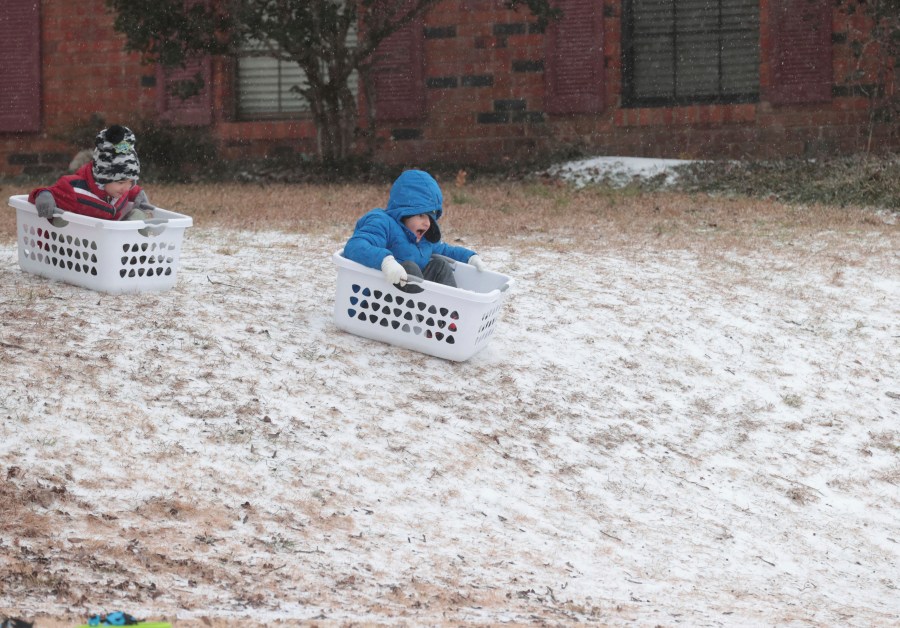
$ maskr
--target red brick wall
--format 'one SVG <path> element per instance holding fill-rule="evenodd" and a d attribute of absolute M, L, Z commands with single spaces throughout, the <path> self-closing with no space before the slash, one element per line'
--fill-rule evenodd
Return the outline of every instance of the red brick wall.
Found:
<path fill-rule="evenodd" d="M 506 11 L 498 0 L 447 0 L 433 9 L 425 20 L 425 118 L 380 126 L 378 158 L 384 162 L 411 164 L 433 161 L 496 163 L 533 157 L 536 151 L 555 151 L 572 145 L 591 153 L 671 157 L 734 157 L 848 153 L 864 151 L 868 134 L 868 101 L 859 91 L 844 85 L 844 77 L 860 65 L 850 52 L 848 32 L 867 26 L 834 11 L 832 55 L 835 80 L 834 96 L 829 102 L 807 105 L 775 106 L 764 100 L 750 104 L 639 108 L 621 108 L 621 3 L 607 0 L 604 13 L 605 109 L 598 115 L 552 115 L 545 113 L 544 35 L 533 28 L 527 11 Z M 61 138 L 96 112 L 110 123 L 152 118 L 156 113 L 158 87 L 155 68 L 142 65 L 137 55 L 123 53 L 123 39 L 115 33 L 103 0 L 42 0 L 42 132 L 35 134 L 0 133 L 0 174 L 59 174 L 76 149 Z M 239 122 L 233 120 L 232 64 L 219 58 L 213 65 L 213 130 L 226 158 L 315 151 L 315 133 L 310 121 Z M 876 129 L 874 150 L 900 149 L 896 127 Z M 768 50 L 770 0 L 761 0 L 761 51 Z M 760 70 L 762 95 L 772 82 L 772 70 L 763 51 Z"/>

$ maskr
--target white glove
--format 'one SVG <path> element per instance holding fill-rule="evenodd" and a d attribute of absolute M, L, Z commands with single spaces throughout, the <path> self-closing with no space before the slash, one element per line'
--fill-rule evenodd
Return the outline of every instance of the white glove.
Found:
<path fill-rule="evenodd" d="M 44 218 L 51 218 L 57 209 L 54 198 L 50 192 L 46 190 L 44 190 L 37 195 L 35 199 L 35 206 L 39 217 Z"/>
<path fill-rule="evenodd" d="M 133 203 L 134 208 L 144 210 L 153 210 L 158 209 L 150 203 L 148 198 L 144 190 L 141 190 L 136 196 Z"/>
<path fill-rule="evenodd" d="M 486 270 L 486 265 L 477 254 L 470 256 L 467 262 L 470 266 L 471 265 L 476 268 L 477 271 L 482 272 Z"/>
<path fill-rule="evenodd" d="M 408 277 L 407 273 L 403 266 L 397 262 L 393 256 L 389 255 L 382 260 L 381 269 L 387 281 L 392 285 L 399 284 L 401 287 L 406 285 Z"/>

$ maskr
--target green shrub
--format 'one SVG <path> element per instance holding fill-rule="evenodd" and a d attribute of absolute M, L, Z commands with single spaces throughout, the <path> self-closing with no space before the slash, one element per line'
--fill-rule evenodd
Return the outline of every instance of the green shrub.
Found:
<path fill-rule="evenodd" d="M 93 114 L 83 122 L 76 123 L 55 137 L 72 144 L 73 154 L 84 149 L 93 149 L 96 134 L 109 125 L 117 123 L 126 125 L 134 131 L 137 141 L 136 148 L 141 164 L 141 180 L 181 182 L 207 177 L 217 164 L 217 148 L 207 127 L 179 127 L 153 120 L 121 121 L 108 121 L 97 114 Z"/>
<path fill-rule="evenodd" d="M 771 198 L 790 203 L 818 203 L 836 206 L 864 206 L 890 209 L 896 211 L 900 208 L 900 154 L 881 157 L 859 155 L 815 160 L 797 158 L 765 161 L 716 161 L 696 162 L 678 168 L 678 180 L 675 187 L 683 191 L 741 195 L 759 198 Z"/>
<path fill-rule="evenodd" d="M 132 127 L 137 137 L 137 150 L 142 166 L 142 178 L 163 181 L 182 182 L 206 177 L 216 168 L 218 160 L 216 145 L 207 127 L 176 127 L 165 123 L 155 122 L 142 122 Z"/>

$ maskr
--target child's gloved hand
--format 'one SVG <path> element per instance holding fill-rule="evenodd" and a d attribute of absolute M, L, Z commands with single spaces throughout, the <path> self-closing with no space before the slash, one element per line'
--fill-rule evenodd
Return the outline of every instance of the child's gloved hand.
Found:
<path fill-rule="evenodd" d="M 381 264 L 381 269 L 388 283 L 394 285 L 398 285 L 402 287 L 406 285 L 408 277 L 407 273 L 403 266 L 396 261 L 394 257 L 389 255 L 385 257 Z"/>
<path fill-rule="evenodd" d="M 52 217 L 57 208 L 54 197 L 50 192 L 45 190 L 38 194 L 35 199 L 35 205 L 39 217 L 44 218 L 48 218 Z"/>
<path fill-rule="evenodd" d="M 476 268 L 477 271 L 481 272 L 486 270 L 486 266 L 479 256 L 476 254 L 470 257 L 467 262 L 470 266 L 471 265 Z"/>
<path fill-rule="evenodd" d="M 137 195 L 134 200 L 134 206 L 136 209 L 147 210 L 153 210 L 158 209 L 150 203 L 148 198 L 144 190 L 141 190 Z"/>

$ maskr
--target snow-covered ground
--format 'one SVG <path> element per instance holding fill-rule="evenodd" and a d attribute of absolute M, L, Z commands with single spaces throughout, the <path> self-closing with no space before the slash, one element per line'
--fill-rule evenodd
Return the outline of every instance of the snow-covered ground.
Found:
<path fill-rule="evenodd" d="M 488 347 L 466 362 L 450 362 L 339 332 L 332 323 L 335 235 L 188 229 L 177 287 L 162 294 L 108 296 L 21 273 L 13 243 L 0 245 L 0 451 L 3 461 L 0 612 L 17 616 L 86 617 L 89 612 L 119 610 L 187 625 L 311 621 L 416 625 L 483 624 L 791 625 L 886 626 L 900 624 L 900 382 L 900 261 L 896 233 L 808 233 L 748 254 L 721 247 L 594 246 L 590 238 L 562 243 L 537 234 L 478 250 L 491 267 L 516 279 Z"/>
<path fill-rule="evenodd" d="M 678 178 L 677 168 L 692 162 L 688 160 L 611 156 L 598 156 L 557 164 L 546 171 L 546 175 L 568 181 L 579 187 L 600 182 L 617 187 L 622 187 L 632 183 L 656 179 L 666 185 L 674 183 Z"/>

